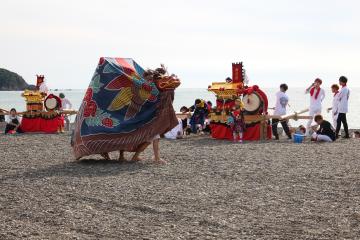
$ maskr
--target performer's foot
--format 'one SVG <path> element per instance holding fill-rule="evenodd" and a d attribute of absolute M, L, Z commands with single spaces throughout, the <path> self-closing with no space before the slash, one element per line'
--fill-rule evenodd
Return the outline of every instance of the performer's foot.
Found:
<path fill-rule="evenodd" d="M 345 139 L 349 139 L 350 137 L 351 136 L 347 135 L 341 138 Z"/>
<path fill-rule="evenodd" d="M 101 153 L 100 155 L 106 160 L 111 160 L 111 159 L 108 153 Z"/>
<path fill-rule="evenodd" d="M 128 161 L 125 159 L 124 152 L 123 150 L 120 150 L 119 153 L 118 161 Z"/>
<path fill-rule="evenodd" d="M 168 163 L 164 160 L 160 158 L 161 159 L 153 159 L 153 163 L 158 164 L 164 164 Z"/>
<path fill-rule="evenodd" d="M 138 156 L 134 156 L 131 160 L 131 161 L 136 162 L 144 160 Z"/>

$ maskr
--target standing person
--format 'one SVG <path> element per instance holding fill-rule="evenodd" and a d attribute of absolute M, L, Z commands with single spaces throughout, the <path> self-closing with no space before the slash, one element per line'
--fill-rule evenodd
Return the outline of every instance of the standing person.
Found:
<path fill-rule="evenodd" d="M 45 79 L 44 75 L 35 75 L 37 76 L 37 80 L 36 89 L 40 91 L 45 96 L 47 95 L 49 90 L 46 84 L 44 79 Z"/>
<path fill-rule="evenodd" d="M 330 123 L 330 122 L 327 121 L 323 119 L 322 115 L 317 115 L 314 117 L 314 121 L 320 126 L 318 131 L 312 135 L 312 141 L 321 142 L 332 142 L 336 140 L 335 132 L 334 131 Z"/>
<path fill-rule="evenodd" d="M 288 104 L 289 100 L 289 98 L 285 92 L 289 89 L 288 88 L 287 84 L 281 84 L 280 87 L 280 91 L 276 93 L 276 105 L 274 111 L 274 115 L 280 115 L 278 116 L 285 115 L 286 113 L 286 108 Z M 277 127 L 279 122 L 279 119 L 272 119 L 272 131 L 274 136 L 276 140 L 279 140 L 279 136 L 277 131 Z M 288 137 L 288 139 L 292 139 L 291 134 L 288 125 L 288 120 L 286 120 L 280 121 L 281 125 L 282 125 L 283 129 Z"/>
<path fill-rule="evenodd" d="M 342 87 L 339 93 L 339 97 L 338 112 L 339 112 L 337 120 L 336 133 L 336 137 L 338 137 L 342 123 L 344 128 L 345 134 L 344 138 L 350 138 L 349 134 L 347 121 L 346 116 L 346 115 L 348 111 L 348 102 L 350 94 L 350 90 L 348 89 L 347 84 L 348 79 L 344 76 L 339 77 L 339 85 Z"/>
<path fill-rule="evenodd" d="M 333 98 L 332 107 L 327 109 L 328 113 L 331 109 L 332 112 L 333 124 L 334 129 L 336 129 L 337 125 L 338 112 L 339 98 L 339 86 L 337 84 L 333 84 L 331 87 L 331 90 L 334 95 Z"/>
<path fill-rule="evenodd" d="M 72 105 L 70 101 L 66 98 L 65 99 L 65 95 L 62 93 L 60 93 L 59 96 L 61 100 L 61 110 L 68 109 L 72 109 Z M 65 114 L 64 115 L 64 119 L 66 123 L 65 129 L 68 131 L 70 131 L 70 123 L 69 116 Z"/>
<path fill-rule="evenodd" d="M 309 115 L 313 117 L 316 115 L 321 114 L 322 110 L 322 101 L 324 100 L 325 96 L 325 91 L 320 87 L 322 83 L 322 79 L 317 78 L 314 82 L 310 87 L 306 89 L 306 93 L 310 93 L 310 98 Z M 310 136 L 310 132 L 312 121 L 313 123 L 313 118 L 309 120 L 307 124 L 307 135 Z"/>
<path fill-rule="evenodd" d="M 12 133 L 12 132 L 23 133 L 20 126 L 21 120 L 21 118 L 17 116 L 17 112 L 15 108 L 12 108 L 10 111 L 10 115 L 7 115 L 6 118 L 6 124 L 7 122 L 5 129 L 5 134 Z"/>

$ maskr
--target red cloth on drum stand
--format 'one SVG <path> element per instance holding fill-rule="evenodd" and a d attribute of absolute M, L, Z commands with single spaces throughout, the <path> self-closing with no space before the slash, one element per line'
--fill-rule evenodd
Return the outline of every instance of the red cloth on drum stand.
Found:
<path fill-rule="evenodd" d="M 214 123 L 210 124 L 212 137 L 218 139 L 224 139 L 233 140 L 233 135 L 231 130 L 230 127 L 224 124 L 212 124 Z M 256 125 L 249 127 L 247 127 L 245 132 L 243 134 L 243 140 L 248 141 L 260 140 L 260 124 L 256 124 Z M 271 126 L 267 125 L 267 134 L 266 138 L 271 140 L 271 134 L 272 134 L 271 130 Z"/>
<path fill-rule="evenodd" d="M 21 123 L 21 129 L 25 132 L 35 132 L 52 133 L 56 133 L 58 130 L 59 126 L 61 122 L 61 117 L 56 117 L 52 119 L 46 119 L 41 117 L 31 118 L 27 118 L 23 117 Z M 62 119 L 62 123 L 63 125 L 63 121 Z"/>

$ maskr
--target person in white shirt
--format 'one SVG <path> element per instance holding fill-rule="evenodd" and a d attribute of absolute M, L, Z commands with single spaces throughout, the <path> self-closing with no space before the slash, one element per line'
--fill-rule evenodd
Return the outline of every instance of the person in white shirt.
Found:
<path fill-rule="evenodd" d="M 72 109 L 72 105 L 70 101 L 66 98 L 65 99 L 65 95 L 62 93 L 60 93 L 59 96 L 61 100 L 61 108 L 60 110 L 68 109 Z M 65 129 L 68 131 L 70 130 L 70 120 L 68 115 L 64 114 L 64 119 L 66 123 Z M 62 130 L 63 132 L 63 129 Z"/>
<path fill-rule="evenodd" d="M 39 87 L 39 91 L 42 93 L 46 94 L 47 95 L 49 90 L 48 89 L 47 85 L 45 83 L 45 81 L 41 83 Z"/>
<path fill-rule="evenodd" d="M 40 92 L 45 96 L 47 95 L 49 90 L 48 89 L 47 85 L 45 84 L 44 75 L 35 75 L 37 76 L 36 89 Z"/>
<path fill-rule="evenodd" d="M 61 110 L 68 109 L 72 109 L 72 105 L 70 101 L 66 98 L 65 97 L 64 93 L 60 93 L 59 96 L 61 100 L 62 105 Z"/>
<path fill-rule="evenodd" d="M 164 137 L 167 139 L 178 139 L 183 137 L 183 130 L 182 121 L 179 117 L 178 120 L 178 125 L 168 132 L 164 134 Z"/>
<path fill-rule="evenodd" d="M 338 112 L 339 112 L 337 120 L 336 133 L 336 137 L 338 137 L 342 123 L 344 128 L 345 134 L 344 138 L 350 138 L 346 116 L 346 115 L 348 111 L 348 102 L 350 94 L 350 90 L 348 89 L 347 84 L 348 79 L 344 76 L 339 77 L 339 83 L 342 87 L 339 93 Z"/>
<path fill-rule="evenodd" d="M 15 108 L 12 108 L 10 111 L 10 115 L 7 115 L 5 119 L 6 125 L 5 130 L 5 134 L 13 133 L 17 132 L 18 133 L 23 133 L 20 126 L 21 122 L 21 117 L 17 116 L 17 112 Z"/>
<path fill-rule="evenodd" d="M 334 95 L 333 98 L 332 107 L 327 109 L 328 112 L 331 111 L 333 120 L 333 125 L 334 129 L 336 129 L 337 123 L 338 114 L 339 96 L 339 86 L 337 84 L 333 84 L 331 87 L 331 90 Z"/>
<path fill-rule="evenodd" d="M 310 87 L 306 89 L 306 93 L 310 93 L 310 98 L 309 115 L 313 117 L 316 115 L 321 114 L 322 110 L 322 101 L 324 100 L 325 96 L 325 91 L 321 88 L 320 87 L 322 83 L 322 79 L 317 78 L 314 82 Z M 309 136 L 311 135 L 310 130 L 311 132 L 311 125 L 313 121 L 313 118 L 310 118 L 307 124 L 307 135 Z"/>
<path fill-rule="evenodd" d="M 274 112 L 274 115 L 280 115 L 278 116 L 285 115 L 286 113 L 286 108 L 288 104 L 289 100 L 289 98 L 286 93 L 287 89 L 288 91 L 288 86 L 285 84 L 281 84 L 280 87 L 280 91 L 276 93 L 276 104 Z M 278 136 L 277 128 L 279 121 L 279 119 L 272 119 L 272 131 L 275 138 L 277 141 L 279 138 L 279 134 Z M 281 126 L 282 124 L 283 129 L 290 140 L 292 138 L 291 135 L 288 125 L 288 121 L 281 121 Z"/>

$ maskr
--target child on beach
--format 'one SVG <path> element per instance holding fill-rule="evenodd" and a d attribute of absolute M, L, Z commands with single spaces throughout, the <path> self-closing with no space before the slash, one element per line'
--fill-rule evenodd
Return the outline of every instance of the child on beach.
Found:
<path fill-rule="evenodd" d="M 332 111 L 333 125 L 333 126 L 336 130 L 337 124 L 338 113 L 339 97 L 339 86 L 337 84 L 333 84 L 331 87 L 331 90 L 334 95 L 333 98 L 332 107 L 327 109 L 328 113 L 330 111 Z"/>
<path fill-rule="evenodd" d="M 338 114 L 336 128 L 336 137 L 338 137 L 340 130 L 341 126 L 341 122 L 343 124 L 345 135 L 346 136 L 342 137 L 347 139 L 350 138 L 349 134 L 347 121 L 346 116 L 346 115 L 348 111 L 348 103 L 350 92 L 347 86 L 347 79 L 344 75 L 339 78 L 339 85 L 342 87 L 340 91 L 338 96 L 339 100 L 338 105 Z"/>
<path fill-rule="evenodd" d="M 230 127 L 232 131 L 233 137 L 233 141 L 236 142 L 242 143 L 243 141 L 243 133 L 245 130 L 245 124 L 243 112 L 239 109 L 235 109 L 230 113 L 232 114 L 228 117 L 227 124 L 231 126 Z"/>
<path fill-rule="evenodd" d="M 21 118 L 17 116 L 17 112 L 15 108 L 12 108 L 10 111 L 10 115 L 7 115 L 6 118 L 6 124 L 7 122 L 5 129 L 5 134 L 15 133 L 20 133 L 24 132 L 22 131 L 20 126 L 21 120 Z"/>
<path fill-rule="evenodd" d="M 310 87 L 306 89 L 306 93 L 310 93 L 310 98 L 309 115 L 313 117 L 318 114 L 321 114 L 322 110 L 322 101 L 324 100 L 325 96 L 325 91 L 321 88 L 320 87 L 322 83 L 322 79 L 317 78 L 314 82 Z M 313 121 L 313 119 L 309 119 L 308 123 L 307 124 L 307 135 L 310 136 L 311 129 L 311 125 Z"/>
<path fill-rule="evenodd" d="M 330 123 L 330 122 L 327 121 L 323 119 L 322 115 L 317 115 L 314 117 L 314 121 L 319 125 L 319 130 L 315 133 L 313 133 L 312 137 L 312 141 L 321 142 L 332 142 L 336 140 L 335 132 L 334 131 Z"/>

